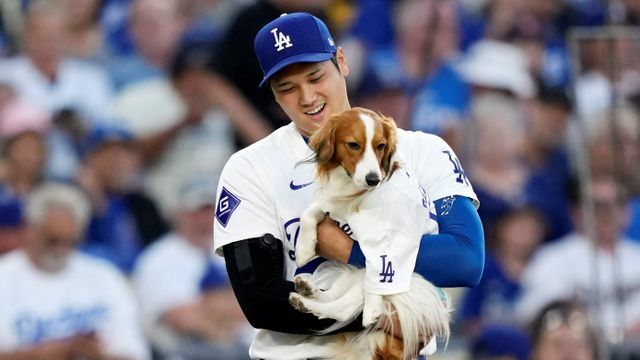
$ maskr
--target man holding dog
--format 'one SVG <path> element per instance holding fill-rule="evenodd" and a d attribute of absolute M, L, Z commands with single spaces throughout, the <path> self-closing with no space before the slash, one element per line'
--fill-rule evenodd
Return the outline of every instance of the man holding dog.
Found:
<path fill-rule="evenodd" d="M 293 360 L 326 357 L 327 346 L 335 335 L 315 336 L 315 332 L 331 325 L 333 320 L 319 320 L 315 316 L 298 312 L 288 303 L 289 293 L 295 290 L 292 281 L 295 270 L 295 245 L 299 230 L 299 216 L 312 199 L 315 164 L 305 162 L 312 154 L 306 142 L 329 118 L 350 108 L 345 77 L 350 74 L 343 49 L 336 46 L 325 24 L 320 20 L 307 13 L 292 13 L 280 17 L 260 29 L 255 40 L 255 50 L 264 74 L 261 86 L 270 85 L 278 104 L 292 121 L 266 138 L 234 154 L 225 166 L 219 183 L 215 231 L 215 249 L 218 254 L 224 254 L 230 278 L 237 298 L 250 323 L 258 330 L 250 351 L 252 358 Z M 415 271 L 439 287 L 474 286 L 480 279 L 484 263 L 484 243 L 482 227 L 476 211 L 477 199 L 460 163 L 450 147 L 441 139 L 432 135 L 398 130 L 398 150 L 435 203 L 440 233 L 416 239 L 420 245 Z M 323 257 L 361 267 L 365 265 L 365 258 L 357 243 L 348 236 L 351 232 L 348 224 L 337 224 L 327 216 L 319 226 L 317 252 Z M 341 331 L 357 331 L 362 329 L 360 320 L 356 320 Z"/>

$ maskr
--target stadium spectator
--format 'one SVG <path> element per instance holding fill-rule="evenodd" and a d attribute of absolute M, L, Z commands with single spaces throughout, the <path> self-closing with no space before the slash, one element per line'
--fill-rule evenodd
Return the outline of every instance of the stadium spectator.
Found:
<path fill-rule="evenodd" d="M 166 232 L 167 228 L 154 202 L 137 187 L 140 174 L 140 154 L 132 134 L 118 126 L 102 124 L 93 128 L 86 138 L 84 163 L 78 174 L 77 179 L 91 200 L 92 214 L 87 230 L 86 240 L 80 248 L 85 252 L 103 258 L 111 262 L 127 274 L 131 271 L 138 255 L 144 247 Z"/>
<path fill-rule="evenodd" d="M 251 337 L 254 331 L 248 324 L 238 304 L 229 282 L 224 265 L 210 263 L 199 285 L 201 291 L 200 302 L 206 318 L 213 323 L 217 324 L 217 329 L 210 334 L 214 341 L 193 334 L 189 336 L 188 342 L 184 341 L 180 344 L 180 348 L 172 355 L 183 360 L 249 360 L 248 349 Z"/>
<path fill-rule="evenodd" d="M 487 238 L 490 234 L 497 218 L 507 213 L 513 208 L 526 203 L 524 188 L 528 175 L 527 169 L 521 162 L 524 134 L 524 124 L 516 102 L 513 98 L 502 95 L 488 93 L 474 97 L 471 106 L 471 118 L 469 126 L 465 134 L 465 143 L 469 148 L 466 160 L 471 165 L 467 167 L 468 176 L 473 182 L 475 191 L 482 205 L 478 210 Z"/>
<path fill-rule="evenodd" d="M 453 1 L 408 0 L 397 3 L 393 19 L 395 39 L 391 45 L 369 49 L 366 56 L 365 73 L 358 87 L 360 105 L 376 110 L 393 117 L 401 128 L 417 130 L 441 135 L 456 151 L 461 122 L 465 118 L 469 100 L 469 89 L 452 65 L 458 54 L 458 35 L 456 6 Z"/>
<path fill-rule="evenodd" d="M 640 256 L 640 245 L 626 238 L 622 233 L 627 217 L 625 206 L 626 200 L 622 188 L 618 187 L 611 177 L 597 177 L 592 180 L 588 198 L 581 198 L 578 194 L 577 186 L 571 187 L 572 210 L 576 231 L 551 244 L 546 245 L 539 249 L 525 270 L 523 277 L 523 292 L 516 308 L 519 318 L 525 323 L 529 322 L 547 305 L 557 300 L 576 300 L 591 306 L 599 303 L 597 310 L 599 315 L 597 326 L 603 330 L 603 335 L 608 339 L 618 339 L 621 331 L 630 332 L 640 324 L 640 293 L 637 286 L 637 280 L 640 276 L 640 264 L 637 260 Z M 586 218 L 581 206 L 586 206 L 588 199 L 592 199 L 595 211 L 593 219 Z M 594 239 L 589 239 L 588 229 L 589 221 L 593 221 Z"/>
<path fill-rule="evenodd" d="M 108 77 L 102 69 L 91 64 L 68 58 L 66 54 L 69 39 L 62 8 L 52 2 L 37 0 L 31 2 L 26 14 L 24 40 L 25 53 L 0 61 L 0 81 L 9 84 L 23 101 L 52 113 L 65 108 L 76 110 L 90 122 L 101 118 L 108 114 L 112 94 Z"/>
<path fill-rule="evenodd" d="M 170 65 L 178 48 L 180 39 L 186 29 L 187 24 L 186 20 L 179 11 L 179 0 L 132 0 L 129 10 L 129 31 L 133 46 L 133 53 L 109 59 L 104 64 L 108 70 L 116 90 L 120 91 L 128 86 L 144 80 L 166 77 Z"/>
<path fill-rule="evenodd" d="M 627 105 L 621 105 L 614 109 L 616 116 L 615 122 L 612 118 L 612 111 L 601 112 L 589 119 L 585 119 L 586 123 L 586 144 L 589 157 L 590 172 L 595 176 L 615 176 L 628 193 L 630 215 L 625 234 L 636 241 L 640 241 L 640 170 L 638 166 L 640 162 L 640 127 L 638 123 L 639 118 L 637 110 Z M 617 139 L 613 138 L 614 123 L 615 127 Z"/>
<path fill-rule="evenodd" d="M 192 344 L 199 343 L 198 348 L 209 348 L 209 359 L 226 359 L 237 358 L 239 351 L 245 359 L 248 353 L 248 344 L 241 342 L 241 331 L 246 325 L 227 279 L 226 271 L 220 259 L 210 257 L 209 250 L 212 246 L 215 197 L 215 183 L 204 176 L 186 181 L 179 194 L 180 202 L 174 217 L 175 230 L 161 238 L 142 254 L 133 275 L 133 282 L 142 306 L 145 330 L 156 350 L 164 357 L 191 352 L 195 357 L 195 348 L 191 348 Z M 204 279 L 204 289 L 200 288 Z"/>
<path fill-rule="evenodd" d="M 532 356 L 530 360 L 589 360 L 597 358 L 596 346 L 597 342 L 595 333 L 592 329 L 584 309 L 578 304 L 567 301 L 556 301 L 543 308 L 531 325 Z"/>
<path fill-rule="evenodd" d="M 545 240 L 554 240 L 570 232 L 572 228 L 566 191 L 566 185 L 569 180 L 571 170 L 568 157 L 567 136 L 567 130 L 569 119 L 572 109 L 572 105 L 567 95 L 562 89 L 539 86 L 537 95 L 531 102 L 527 112 L 524 142 L 523 162 L 528 169 L 529 177 L 525 187 L 529 204 L 539 210 L 544 217 L 548 227 L 548 231 Z"/>
<path fill-rule="evenodd" d="M 0 159 L 0 180 L 8 192 L 19 197 L 25 195 L 40 181 L 43 176 L 47 154 L 45 142 L 45 135 L 51 123 L 49 114 L 19 100 L 11 87 L 0 83 L 0 145 L 2 152 Z"/>
<path fill-rule="evenodd" d="M 493 235 L 487 238 L 489 251 L 486 253 L 484 273 L 477 287 L 467 289 L 458 308 L 457 315 L 465 335 L 472 339 L 476 339 L 486 330 L 487 326 L 499 325 L 515 327 L 519 325 L 515 313 L 515 305 L 521 292 L 521 279 L 524 269 L 533 253 L 544 238 L 545 228 L 544 220 L 540 213 L 531 208 L 523 207 L 512 210 L 498 220 Z"/>
<path fill-rule="evenodd" d="M 138 323 L 136 303 L 123 276 L 113 267 L 102 261 L 80 254 L 76 250 L 89 216 L 90 209 L 88 201 L 80 191 L 72 186 L 59 184 L 46 184 L 33 191 L 28 200 L 25 213 L 28 225 L 28 236 L 24 247 L 0 257 L 0 354 L 0 358 L 19 359 L 149 359 L 148 352 Z"/>
<path fill-rule="evenodd" d="M 133 85 L 124 91 L 115 103 L 115 112 L 141 141 L 142 149 L 148 169 L 146 185 L 166 216 L 171 214 L 177 200 L 177 192 L 182 181 L 196 173 L 209 173 L 212 178 L 216 178 L 233 150 L 232 128 L 236 128 L 248 142 L 253 142 L 263 137 L 268 131 L 260 117 L 233 87 L 211 69 L 213 54 L 210 44 L 206 43 L 184 44 L 171 65 L 171 81 L 163 79 L 150 80 Z"/>
<path fill-rule="evenodd" d="M 23 197 L 29 194 L 32 189 L 43 179 L 44 168 L 47 155 L 46 150 L 45 135 L 40 131 L 27 128 L 25 129 L 20 129 L 6 138 L 3 143 L 2 154 L 3 167 L 2 174 L 3 185 L 7 187 L 9 191 L 19 197 Z"/>

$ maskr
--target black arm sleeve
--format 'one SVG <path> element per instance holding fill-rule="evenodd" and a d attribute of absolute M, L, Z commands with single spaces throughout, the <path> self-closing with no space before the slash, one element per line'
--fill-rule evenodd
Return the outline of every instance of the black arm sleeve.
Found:
<path fill-rule="evenodd" d="M 229 277 L 237 299 L 246 317 L 253 327 L 286 333 L 315 335 L 317 331 L 322 330 L 332 325 L 336 321 L 329 319 L 320 320 L 313 315 L 299 312 L 290 305 L 288 300 L 290 292 L 295 292 L 294 284 L 286 280 L 285 263 L 282 241 L 268 234 L 262 237 L 244 240 L 232 243 L 223 247 L 224 256 Z M 362 331 L 362 317 L 358 316 L 351 324 L 335 332 Z"/>

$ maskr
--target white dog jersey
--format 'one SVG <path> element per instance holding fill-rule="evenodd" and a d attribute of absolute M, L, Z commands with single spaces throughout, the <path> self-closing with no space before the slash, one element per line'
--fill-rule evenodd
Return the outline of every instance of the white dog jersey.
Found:
<path fill-rule="evenodd" d="M 305 208 L 311 203 L 314 191 L 315 163 L 307 162 L 313 154 L 293 123 L 274 131 L 271 135 L 233 155 L 226 164 L 219 182 L 215 229 L 215 252 L 221 256 L 223 246 L 234 242 L 270 234 L 282 240 L 286 260 L 287 280 L 292 280 L 296 270 L 295 257 L 295 244 L 299 230 L 300 216 Z M 406 163 L 410 174 L 414 174 L 429 199 L 435 200 L 454 195 L 469 197 L 477 203 L 477 198 L 453 151 L 441 138 L 428 134 L 398 129 L 397 137 L 398 141 L 397 151 Z M 333 336 L 292 335 L 262 329 L 257 332 L 250 351 L 251 357 L 270 359 L 292 359 L 321 358 L 327 355 L 326 345 Z M 357 240 L 349 224 L 339 223 L 342 229 Z M 414 241 L 419 242 L 419 236 Z"/>
<path fill-rule="evenodd" d="M 382 295 L 389 295 L 409 291 L 420 243 L 419 239 L 424 234 L 434 234 L 438 232 L 438 226 L 434 205 L 426 192 L 403 165 L 388 180 L 382 183 L 374 190 L 363 195 L 363 200 L 357 212 L 349 215 L 348 223 L 353 232 L 352 238 L 358 240 L 366 259 L 366 273 L 364 287 L 366 292 Z"/>

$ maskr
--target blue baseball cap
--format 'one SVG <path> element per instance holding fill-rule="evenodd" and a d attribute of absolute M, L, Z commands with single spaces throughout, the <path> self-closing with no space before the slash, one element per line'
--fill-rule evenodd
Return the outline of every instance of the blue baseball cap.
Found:
<path fill-rule="evenodd" d="M 337 50 L 334 41 L 324 22 L 311 14 L 302 12 L 285 14 L 265 25 L 257 34 L 254 41 L 254 49 L 264 75 L 259 87 L 263 87 L 274 74 L 290 64 L 304 62 L 322 62 L 330 59 Z"/>
<path fill-rule="evenodd" d="M 220 288 L 229 286 L 229 282 L 227 273 L 225 268 L 221 265 L 214 263 L 209 263 L 206 267 L 205 272 L 200 280 L 199 286 L 201 291 L 208 291 L 215 290 Z"/>
<path fill-rule="evenodd" d="M 91 152 L 108 143 L 131 143 L 135 140 L 134 136 L 130 131 L 123 127 L 115 124 L 99 123 L 93 126 L 86 137 L 83 145 L 85 153 Z"/>

